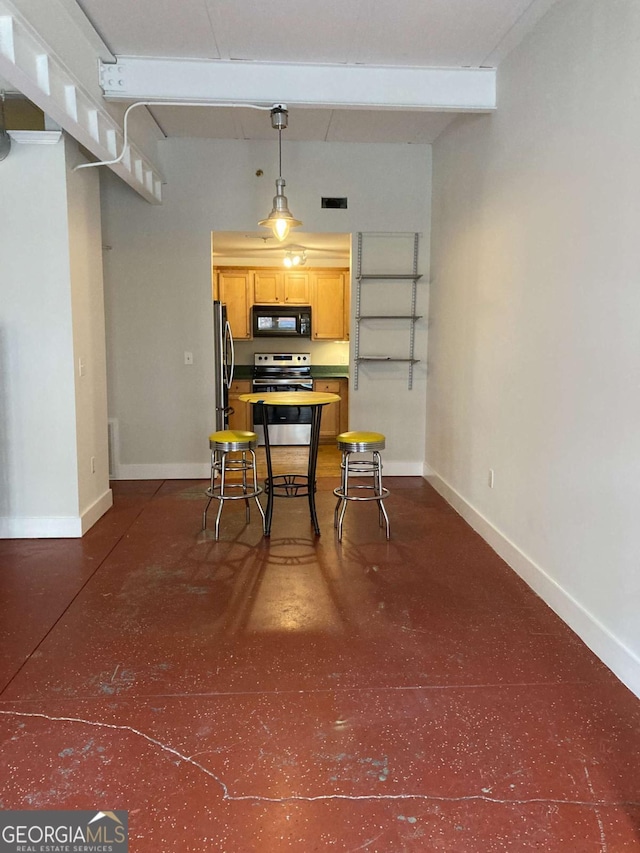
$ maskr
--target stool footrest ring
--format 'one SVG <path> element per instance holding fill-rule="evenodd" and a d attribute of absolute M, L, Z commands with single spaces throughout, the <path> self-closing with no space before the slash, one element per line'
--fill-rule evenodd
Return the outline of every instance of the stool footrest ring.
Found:
<path fill-rule="evenodd" d="M 208 498 L 220 500 L 240 500 L 244 499 L 255 498 L 263 492 L 262 487 L 258 487 L 255 491 L 242 491 L 238 494 L 225 494 L 227 493 L 221 494 L 219 485 L 213 489 L 209 488 L 206 489 L 205 494 Z M 244 486 L 240 483 L 225 483 L 225 490 L 233 488 L 242 490 Z"/>
<path fill-rule="evenodd" d="M 389 489 L 383 488 L 382 490 L 370 495 L 360 495 L 346 494 L 340 487 L 333 490 L 334 495 L 342 499 L 347 500 L 359 501 L 374 500 L 382 501 L 389 495 Z M 374 490 L 375 487 L 368 485 L 353 484 L 349 487 L 352 491 L 353 489 L 366 490 Z"/>

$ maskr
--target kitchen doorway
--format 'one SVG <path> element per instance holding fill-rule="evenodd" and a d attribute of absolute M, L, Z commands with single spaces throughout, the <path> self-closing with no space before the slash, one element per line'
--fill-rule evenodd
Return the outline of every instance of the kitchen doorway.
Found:
<path fill-rule="evenodd" d="M 347 375 L 349 364 L 351 258 L 352 238 L 351 233 L 296 233 L 280 244 L 269 232 L 215 231 L 211 234 L 212 260 L 212 283 L 214 299 L 222 296 L 220 284 L 223 271 L 232 271 L 234 278 L 227 281 L 227 293 L 233 297 L 221 300 L 229 303 L 238 363 L 253 364 L 253 355 L 259 349 L 269 352 L 278 352 L 285 339 L 254 338 L 251 323 L 251 308 L 253 304 L 273 304 L 278 302 L 277 288 L 282 286 L 283 276 L 296 278 L 292 301 L 287 300 L 288 305 L 312 301 L 312 292 L 321 296 L 322 302 L 315 307 L 314 333 L 310 339 L 287 340 L 286 349 L 299 353 L 312 346 L 312 363 L 319 365 L 341 365 Z M 332 271 L 343 272 L 343 289 L 341 293 L 339 280 L 330 276 Z M 255 270 L 272 271 L 272 275 L 259 277 L 256 288 Z M 323 282 L 314 290 L 314 280 Z M 292 266 L 285 266 L 285 261 L 290 259 Z M 243 280 L 241 271 L 246 271 L 247 277 Z M 301 259 L 294 264 L 294 255 Z"/>
<path fill-rule="evenodd" d="M 234 410 L 228 426 L 238 429 L 252 429 L 250 408 L 237 398 L 250 389 L 249 383 L 255 381 L 257 365 L 276 354 L 302 355 L 311 368 L 314 386 L 321 382 L 328 387 L 321 388 L 340 394 L 340 403 L 331 405 L 323 415 L 321 439 L 327 464 L 320 465 L 319 476 L 339 475 L 339 457 L 335 443 L 336 435 L 348 429 L 349 417 L 350 299 L 352 234 L 346 233 L 296 233 L 280 244 L 270 233 L 214 231 L 211 235 L 213 298 L 224 303 L 234 339 L 235 365 L 234 380 L 229 390 L 228 406 Z M 267 334 L 256 328 L 254 306 L 262 306 L 261 319 L 282 310 L 284 329 L 288 321 L 292 328 L 289 334 L 279 333 Z M 311 315 L 310 332 L 294 335 L 290 314 Z M 295 449 L 283 447 L 279 454 L 284 458 Z"/>

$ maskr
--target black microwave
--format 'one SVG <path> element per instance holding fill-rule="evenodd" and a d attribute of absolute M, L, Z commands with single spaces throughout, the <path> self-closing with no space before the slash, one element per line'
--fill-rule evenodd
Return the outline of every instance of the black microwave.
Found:
<path fill-rule="evenodd" d="M 307 306 L 288 306 L 254 305 L 252 309 L 252 328 L 254 337 L 311 337 L 311 308 Z"/>

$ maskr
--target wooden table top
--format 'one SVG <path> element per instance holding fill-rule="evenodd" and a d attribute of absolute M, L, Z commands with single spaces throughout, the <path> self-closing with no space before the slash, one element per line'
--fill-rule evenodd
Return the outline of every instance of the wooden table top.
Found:
<path fill-rule="evenodd" d="M 239 399 L 244 402 L 255 404 L 262 403 L 269 405 L 296 406 L 309 406 L 324 405 L 340 401 L 341 397 L 339 395 L 331 393 L 310 391 L 294 391 L 278 392 L 256 392 L 239 395 Z"/>

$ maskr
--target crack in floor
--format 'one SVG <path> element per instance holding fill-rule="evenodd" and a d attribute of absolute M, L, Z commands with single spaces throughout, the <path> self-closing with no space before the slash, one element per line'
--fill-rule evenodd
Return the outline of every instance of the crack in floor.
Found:
<path fill-rule="evenodd" d="M 452 803 L 478 801 L 502 805 L 520 805 L 539 804 L 577 806 L 590 808 L 640 806 L 640 802 L 633 801 L 581 800 L 571 800 L 541 797 L 522 799 L 503 799 L 482 794 L 474 794 L 462 796 L 444 796 L 415 793 L 351 795 L 345 794 L 322 794 L 313 796 L 293 794 L 281 797 L 272 797 L 261 795 L 235 795 L 230 793 L 228 787 L 218 776 L 198 762 L 180 752 L 174 748 L 133 727 L 78 718 L 53 716 L 42 713 L 0 710 L 0 716 L 42 719 L 52 722 L 75 723 L 92 727 L 131 733 L 201 771 L 216 782 L 222 790 L 224 800 L 237 802 L 242 801 L 252 801 L 272 803 L 283 803 L 293 801 L 312 802 L 334 800 L 357 801 L 369 801 L 420 800 L 430 802 Z"/>

